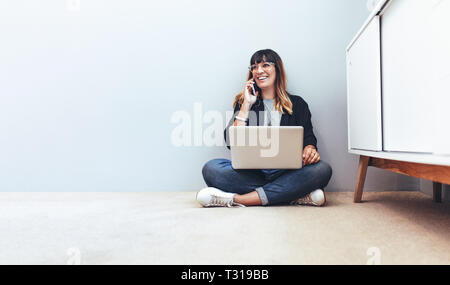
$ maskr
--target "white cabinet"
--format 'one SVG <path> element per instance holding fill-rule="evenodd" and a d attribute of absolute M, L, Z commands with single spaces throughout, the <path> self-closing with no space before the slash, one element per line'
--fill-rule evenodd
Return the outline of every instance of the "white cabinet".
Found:
<path fill-rule="evenodd" d="M 377 157 L 432 164 L 450 165 L 450 91 L 450 0 L 382 0 L 347 48 L 348 112 L 348 126 L 349 152 L 364 155 L 372 155 Z"/>
<path fill-rule="evenodd" d="M 432 0 L 433 5 L 429 12 L 427 24 L 429 33 L 429 46 L 428 58 L 430 61 L 430 75 L 428 83 L 430 94 L 432 94 L 431 99 L 434 103 L 432 105 L 433 120 L 432 129 L 433 137 L 432 142 L 434 154 L 443 155 L 450 155 L 450 60 L 450 0 Z"/>
<path fill-rule="evenodd" d="M 429 51 L 429 47 L 433 44 L 429 39 L 430 33 L 426 24 L 430 15 L 430 9 L 433 1 L 413 0 L 394 0 L 382 16 L 382 62 L 383 70 L 382 74 L 383 110 L 383 121 L 385 122 L 383 130 L 384 144 L 384 150 L 389 151 L 422 152 L 432 153 L 433 149 L 431 137 L 433 133 L 433 106 L 435 102 L 429 86 L 429 81 L 432 70 Z"/>
<path fill-rule="evenodd" d="M 347 50 L 347 83 L 348 91 L 347 96 L 348 124 L 348 137 L 350 149 L 358 149 L 382 151 L 381 103 L 380 47 L 380 32 L 379 17 L 374 17 L 359 35 L 357 39 Z"/>

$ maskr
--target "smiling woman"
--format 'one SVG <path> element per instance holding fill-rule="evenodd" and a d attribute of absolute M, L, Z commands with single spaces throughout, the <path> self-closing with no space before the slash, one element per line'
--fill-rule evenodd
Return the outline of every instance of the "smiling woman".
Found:
<path fill-rule="evenodd" d="M 301 204 L 320 206 L 325 205 L 325 195 L 323 189 L 328 183 L 332 174 L 332 170 L 328 163 L 320 160 L 320 156 L 317 150 L 317 140 L 314 134 L 308 104 L 299 96 L 289 94 L 286 89 L 286 75 L 282 60 L 276 52 L 270 49 L 256 51 L 251 58 L 247 80 L 243 91 L 236 96 L 233 103 L 234 114 L 224 132 L 225 140 L 229 149 L 228 130 L 230 126 L 303 126 L 304 130 L 303 167 L 299 169 L 233 169 L 230 159 L 214 159 L 207 162 L 202 169 L 204 179 L 208 187 L 201 190 L 197 193 L 197 200 L 203 207 L 218 206 L 243 206 L 283 204 L 287 203 L 300 205 Z M 251 112 L 265 114 L 262 118 L 258 116 L 249 116 Z"/>
<path fill-rule="evenodd" d="M 256 81 L 256 94 L 252 94 L 257 96 L 261 95 L 263 99 L 271 100 L 275 100 L 275 109 L 283 114 L 283 108 L 290 114 L 292 114 L 292 104 L 286 90 L 287 81 L 282 60 L 277 53 L 269 49 L 256 51 L 251 58 L 250 63 L 246 86 L 250 85 L 254 86 Z M 238 103 L 242 105 L 247 98 L 247 101 L 256 100 L 256 98 L 248 98 L 247 88 L 236 96 L 232 106 L 235 107 Z M 264 93 L 260 94 L 260 89 L 264 89 Z"/>

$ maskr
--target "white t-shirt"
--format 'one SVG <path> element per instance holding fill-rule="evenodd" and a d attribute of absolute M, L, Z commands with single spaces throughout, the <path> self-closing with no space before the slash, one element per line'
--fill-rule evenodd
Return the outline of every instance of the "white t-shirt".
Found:
<path fill-rule="evenodd" d="M 264 122 L 264 126 L 280 126 L 281 113 L 279 111 L 275 110 L 274 103 L 274 99 L 263 99 L 265 115 Z"/>

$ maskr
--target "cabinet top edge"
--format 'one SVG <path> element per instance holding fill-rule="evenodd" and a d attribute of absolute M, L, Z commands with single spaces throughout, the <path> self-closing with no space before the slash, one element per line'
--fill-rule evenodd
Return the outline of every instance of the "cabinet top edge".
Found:
<path fill-rule="evenodd" d="M 367 19 L 357 33 L 353 38 L 349 44 L 346 49 L 347 53 L 359 37 L 361 35 L 372 20 L 374 18 L 379 15 L 387 8 L 387 4 L 394 0 L 380 0 L 380 1 L 377 5 L 373 10 Z"/>

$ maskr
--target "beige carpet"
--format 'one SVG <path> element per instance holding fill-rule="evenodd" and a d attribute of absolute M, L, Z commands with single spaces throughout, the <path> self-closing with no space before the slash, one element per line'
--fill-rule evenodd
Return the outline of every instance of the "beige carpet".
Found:
<path fill-rule="evenodd" d="M 65 264 L 70 263 L 93 264 L 365 264 L 369 263 L 392 264 L 450 264 L 450 203 L 438 204 L 419 192 L 402 192 L 364 193 L 363 199 L 367 202 L 359 204 L 352 203 L 352 193 L 327 193 L 327 207 L 290 206 L 233 208 L 200 208 L 195 201 L 195 192 L 172 192 L 168 193 L 0 193 L 0 264 Z"/>

